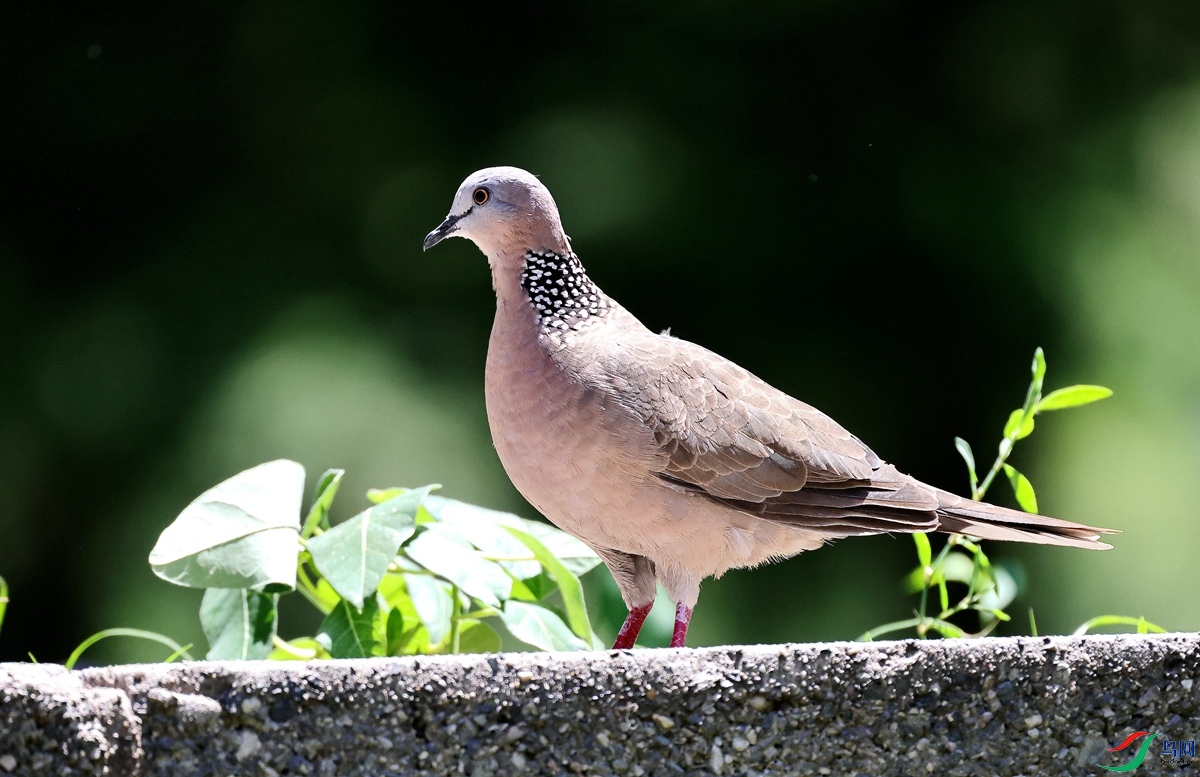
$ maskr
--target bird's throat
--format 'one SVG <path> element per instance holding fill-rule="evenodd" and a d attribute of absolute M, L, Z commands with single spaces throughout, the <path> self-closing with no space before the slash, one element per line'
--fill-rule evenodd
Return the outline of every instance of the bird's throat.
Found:
<path fill-rule="evenodd" d="M 546 251 L 527 251 L 520 279 L 521 287 L 527 295 L 541 327 L 550 334 L 563 334 L 580 329 L 603 318 L 615 305 L 588 276 L 577 256 L 573 253 L 563 255 Z"/>

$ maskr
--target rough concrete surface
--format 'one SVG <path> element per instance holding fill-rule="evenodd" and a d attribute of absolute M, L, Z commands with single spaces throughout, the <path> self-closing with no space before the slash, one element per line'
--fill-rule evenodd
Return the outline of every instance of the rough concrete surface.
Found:
<path fill-rule="evenodd" d="M 1104 752 L 1135 731 L 1162 732 L 1136 775 L 1200 773 L 1200 765 L 1162 765 L 1162 741 L 1200 739 L 1200 689 L 1193 681 L 1200 666 L 1200 637 L 1189 634 L 819 644 L 564 654 L 512 654 L 307 663 L 239 662 L 125 666 L 72 672 L 49 666 L 0 665 L 0 775 L 411 775 L 673 775 L 1106 775 L 1095 764 L 1123 765 L 1136 754 L 1136 744 L 1117 753 Z"/>

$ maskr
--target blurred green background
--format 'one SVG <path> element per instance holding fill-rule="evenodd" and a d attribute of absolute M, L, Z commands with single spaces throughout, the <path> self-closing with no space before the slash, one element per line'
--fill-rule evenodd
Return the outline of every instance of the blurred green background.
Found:
<path fill-rule="evenodd" d="M 241 469 L 279 456 L 301 460 L 312 478 L 331 465 L 348 468 L 339 514 L 360 510 L 366 487 L 443 482 L 445 495 L 533 515 L 508 482 L 490 445 L 481 389 L 493 300 L 485 259 L 464 240 L 423 255 L 420 240 L 445 214 L 458 182 L 477 167 L 512 163 L 540 174 L 559 202 L 566 228 L 595 280 L 648 324 L 713 348 L 832 415 L 906 472 L 962 493 L 968 486 L 951 438 L 965 436 L 982 459 L 993 450 L 1008 411 L 1022 401 L 1033 348 L 1046 347 L 1050 389 L 1080 381 L 1112 386 L 1117 396 L 1093 407 L 1046 416 L 1011 460 L 1033 480 L 1045 513 L 1124 530 L 1109 553 L 991 544 L 993 558 L 1023 571 L 1028 584 L 1006 633 L 1028 633 L 1027 607 L 1034 606 L 1041 632 L 1063 632 L 1102 612 L 1142 615 L 1172 630 L 1200 627 L 1195 488 L 1200 450 L 1200 4 L 1178 2 L 873 2 L 516 5 L 270 2 L 214 4 L 6 4 L 0 14 L 0 324 L 4 331 L 0 409 L 0 564 L 14 598 L 0 641 L 0 659 L 60 660 L 86 635 L 108 626 L 147 627 L 202 646 L 196 611 L 200 595 L 153 578 L 145 559 L 160 530 L 199 492 Z M 705 584 L 690 644 L 846 639 L 913 610 L 898 581 L 916 561 L 909 538 L 874 536 Z M 161 648 L 111 640 L 89 655 L 97 661 L 162 658 Z M 311 615 L 284 610 L 283 636 L 312 628 Z M 610 603 L 595 613 L 610 634 L 623 613 Z M 588 580 L 596 602 L 604 598 L 603 573 Z M 1013 504 L 1003 481 L 992 497 Z"/>

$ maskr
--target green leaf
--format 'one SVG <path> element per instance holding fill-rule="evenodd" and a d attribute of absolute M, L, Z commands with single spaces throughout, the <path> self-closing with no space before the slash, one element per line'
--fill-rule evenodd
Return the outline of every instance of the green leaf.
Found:
<path fill-rule="evenodd" d="M 426 574 L 403 574 L 406 588 L 416 614 L 427 629 L 429 644 L 438 645 L 445 641 L 450 632 L 452 610 L 453 606 L 449 586 L 441 580 Z"/>
<path fill-rule="evenodd" d="M 483 622 L 473 619 L 465 619 L 460 622 L 460 634 L 459 653 L 494 653 L 499 651 L 501 646 L 501 637 L 496 631 Z"/>
<path fill-rule="evenodd" d="M 386 654 L 392 656 L 430 653 L 429 632 L 425 627 L 409 593 L 403 574 L 389 573 L 384 578 L 379 587 L 379 595 L 383 597 L 390 608 L 388 618 L 386 635 L 387 645 Z M 449 629 L 448 619 L 445 626 Z"/>
<path fill-rule="evenodd" d="M 379 504 L 390 500 L 405 493 L 408 489 L 396 487 L 384 489 L 369 489 L 366 495 L 368 499 L 375 504 Z"/>
<path fill-rule="evenodd" d="M 544 522 L 525 519 L 510 513 L 488 509 L 440 496 L 430 496 L 423 505 L 434 517 L 460 527 L 480 526 L 485 521 L 504 527 L 513 527 L 535 537 L 557 558 L 578 577 L 601 563 L 599 557 L 582 542 L 570 535 Z M 469 529 L 467 534 L 474 543 L 475 538 Z M 525 579 L 520 573 L 514 576 Z"/>
<path fill-rule="evenodd" d="M 994 584 L 990 590 L 984 592 L 979 596 L 978 609 L 990 611 L 1003 611 L 1015 598 L 1018 592 L 1018 585 L 1013 576 L 1002 566 L 995 566 L 990 568 L 990 576 Z M 1007 620 L 1009 616 L 1005 615 L 1002 619 Z"/>
<path fill-rule="evenodd" d="M 585 650 L 589 648 L 589 643 L 582 640 L 573 633 L 557 614 L 543 607 L 510 599 L 499 615 L 513 636 L 525 643 L 544 650 Z"/>
<path fill-rule="evenodd" d="M 205 492 L 195 500 L 163 531 L 148 559 L 155 575 L 178 585 L 202 588 L 294 589 L 299 546 L 299 511 L 303 495 L 304 469 L 300 464 L 285 459 L 257 466 L 238 474 Z"/>
<path fill-rule="evenodd" d="M 247 589 L 230 589 L 210 588 L 205 592 L 200 609 L 201 626 L 210 647 L 206 657 L 210 660 L 234 659 L 239 660 L 266 659 L 271 652 L 277 626 L 277 594 L 269 594 Z"/>
<path fill-rule="evenodd" d="M 396 608 L 390 611 L 387 618 L 385 636 L 385 655 L 393 656 L 404 655 L 404 637 L 407 630 L 416 628 L 419 624 L 419 620 L 413 618 L 413 622 L 407 623 L 403 610 Z"/>
<path fill-rule="evenodd" d="M 1036 395 L 1040 395 L 1047 367 L 1043 349 L 1039 346 L 1035 351 L 1034 359 L 1031 367 L 1032 377 L 1032 385 Z"/>
<path fill-rule="evenodd" d="M 558 585 L 565 609 L 569 626 L 576 635 L 586 642 L 591 642 L 592 630 L 588 616 L 582 586 L 578 578 L 537 539 L 532 535 L 507 525 L 504 529 L 530 550 Z"/>
<path fill-rule="evenodd" d="M 304 538 L 310 537 L 317 528 L 328 529 L 329 525 L 328 517 L 331 504 L 346 470 L 330 469 L 325 472 L 319 480 L 315 490 L 314 501 L 304 522 L 301 534 Z"/>
<path fill-rule="evenodd" d="M 1004 437 L 1019 440 L 1028 436 L 1034 429 L 1035 423 L 1033 413 L 1026 415 L 1024 409 L 1017 409 L 1012 412 L 1004 428 Z"/>
<path fill-rule="evenodd" d="M 519 580 L 538 575 L 542 570 L 542 566 L 525 546 L 506 530 L 503 522 L 520 521 L 517 516 L 442 497 L 436 497 L 427 501 L 425 507 L 435 520 L 445 524 L 446 528 L 496 561 L 514 577 Z"/>
<path fill-rule="evenodd" d="M 599 557 L 586 544 L 569 534 L 543 522 L 518 518 L 513 522 L 502 522 L 506 526 L 511 526 L 527 533 L 539 540 L 547 550 L 574 574 L 580 577 L 601 563 Z"/>
<path fill-rule="evenodd" d="M 1037 408 L 1038 412 L 1057 410 L 1085 405 L 1113 396 L 1112 390 L 1102 386 L 1081 384 L 1058 389 L 1045 396 L 1039 403 Z"/>
<path fill-rule="evenodd" d="M 919 563 L 921 568 L 922 580 L 924 575 L 924 570 L 928 568 L 932 562 L 931 546 L 927 535 L 922 532 L 917 532 L 912 535 L 917 549 Z"/>
<path fill-rule="evenodd" d="M 1032 485 L 1026 477 L 1009 464 L 1004 464 L 1004 470 L 1013 488 L 1018 503 L 1025 512 L 1038 513 L 1038 507 L 1035 493 Z"/>
<path fill-rule="evenodd" d="M 946 555 L 934 571 L 934 582 L 949 581 L 964 583 L 970 583 L 975 570 L 975 563 L 972 557 L 960 552 L 951 552 Z"/>
<path fill-rule="evenodd" d="M 539 590 L 544 586 L 548 586 L 549 590 L 557 590 L 556 586 L 548 575 L 543 572 L 538 575 L 524 580 L 519 580 L 514 578 L 510 598 L 531 602 L 537 602 L 542 596 L 535 592 L 535 588 L 529 584 L 534 581 Z"/>
<path fill-rule="evenodd" d="M 308 541 L 307 548 L 317 569 L 338 593 L 357 608 L 375 591 L 400 547 L 415 531 L 415 516 L 420 504 L 432 487 L 427 486 L 395 497 L 361 513 Z"/>
<path fill-rule="evenodd" d="M 404 547 L 404 553 L 426 569 L 453 583 L 469 595 L 489 605 L 498 607 L 501 600 L 509 598 L 512 588 L 512 578 L 496 563 L 482 558 L 470 545 L 456 541 L 450 533 L 436 523 L 430 525 Z"/>
<path fill-rule="evenodd" d="M 383 615 L 376 598 L 373 596 L 365 600 L 360 611 L 343 599 L 324 620 L 318 631 L 318 638 L 325 637 L 320 641 L 328 643 L 328 650 L 333 658 L 362 658 L 382 655 L 386 644 L 385 623 Z"/>
<path fill-rule="evenodd" d="M 955 437 L 955 447 L 966 464 L 968 471 L 972 492 L 976 491 L 978 484 L 978 480 L 975 461 L 971 447 L 965 439 L 959 437 Z"/>

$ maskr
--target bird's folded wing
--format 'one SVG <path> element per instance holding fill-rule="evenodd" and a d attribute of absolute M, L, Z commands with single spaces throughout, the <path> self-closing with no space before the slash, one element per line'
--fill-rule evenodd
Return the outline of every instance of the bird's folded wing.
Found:
<path fill-rule="evenodd" d="M 937 528 L 938 499 L 934 490 L 896 471 L 856 437 L 820 411 L 781 392 L 730 361 L 686 341 L 652 335 L 648 342 L 636 342 L 622 368 L 615 371 L 619 393 L 648 427 L 666 460 L 659 476 L 669 482 L 766 520 L 816 529 L 833 537 L 893 531 L 927 531 Z"/>
<path fill-rule="evenodd" d="M 841 488 L 869 484 L 882 462 L 867 446 L 823 413 L 790 397 L 722 357 L 686 341 L 653 335 L 646 343 L 638 343 L 633 358 L 622 364 L 619 393 L 648 427 L 667 458 L 663 474 L 674 480 L 698 487 L 715 497 L 760 503 L 806 487 Z"/>

